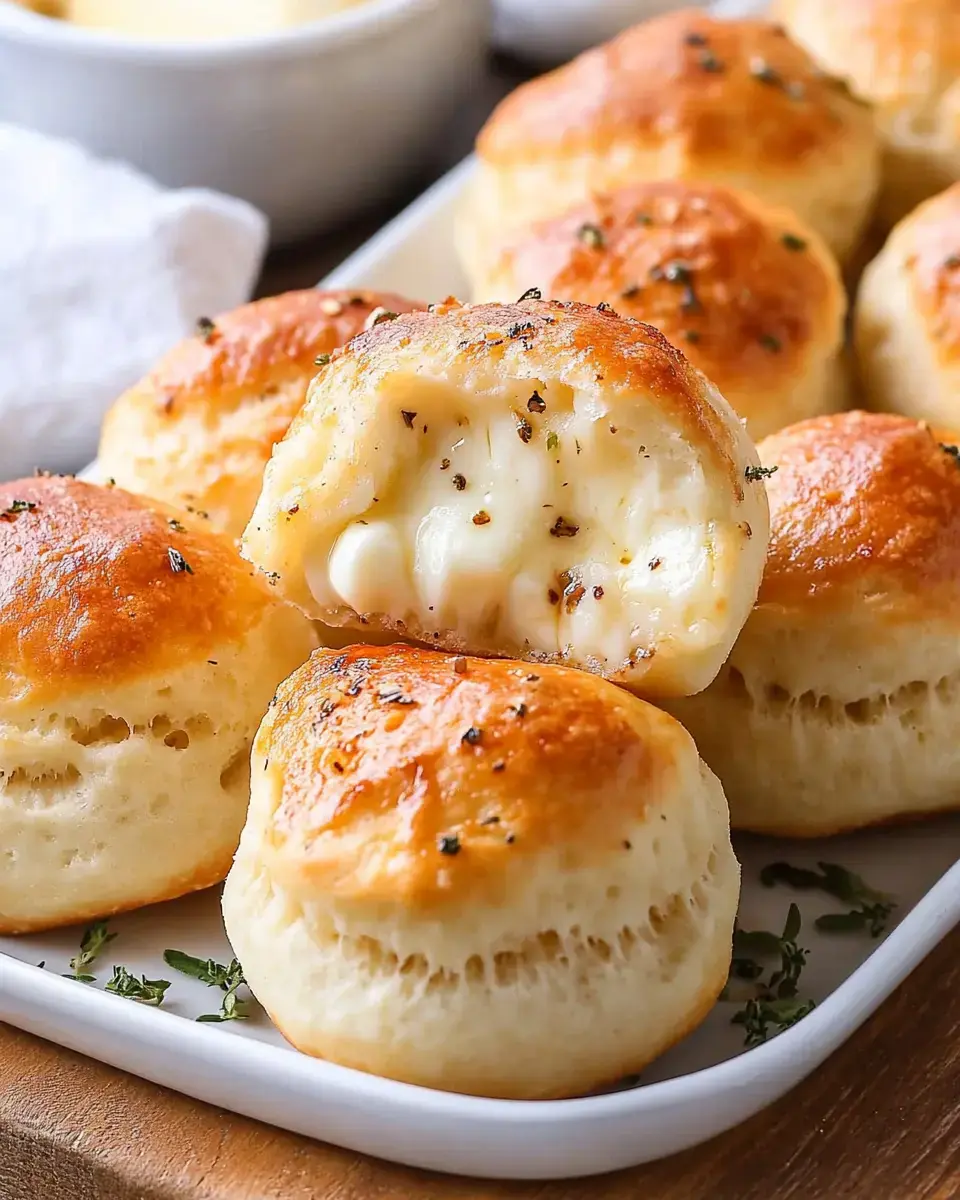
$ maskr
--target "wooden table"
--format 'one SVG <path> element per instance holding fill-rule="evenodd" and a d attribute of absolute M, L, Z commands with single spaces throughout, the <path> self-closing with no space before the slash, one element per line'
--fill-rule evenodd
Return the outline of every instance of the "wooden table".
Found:
<path fill-rule="evenodd" d="M 960 1199 L 960 929 L 943 944 L 838 1054 L 788 1097 L 740 1128 L 688 1153 L 620 1175 L 570 1183 L 515 1185 L 453 1179 L 396 1167 L 316 1143 L 192 1101 L 0 1025 L 0 1200 L 496 1200 L 634 1200 L 942 1200 Z M 391 215 L 380 211 L 313 245 L 283 250 L 272 257 L 260 287 L 263 294 L 313 283 Z M 474 132 L 496 99 L 521 77 L 518 68 L 498 62 L 458 123 L 433 168 L 434 175 L 466 154 Z M 392 206 L 394 210 L 429 180 L 422 179 Z"/>

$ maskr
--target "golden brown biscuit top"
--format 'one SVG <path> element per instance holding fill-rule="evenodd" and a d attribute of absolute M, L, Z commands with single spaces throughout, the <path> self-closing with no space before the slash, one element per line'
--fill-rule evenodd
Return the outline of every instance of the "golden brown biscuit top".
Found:
<path fill-rule="evenodd" d="M 960 7 L 955 0 L 774 0 L 773 13 L 806 38 L 830 65 L 852 80 L 857 89 L 881 107 L 938 96 L 960 75 Z"/>
<path fill-rule="evenodd" d="M 530 379 L 542 373 L 575 387 L 588 385 L 636 394 L 638 404 L 652 401 L 673 421 L 738 492 L 741 485 L 734 434 L 709 397 L 709 385 L 687 360 L 656 328 L 617 314 L 610 306 L 521 298 L 517 303 L 465 305 L 451 298 L 425 312 L 411 312 L 377 324 L 334 353 L 330 364 L 321 370 L 311 388 L 311 396 L 321 387 L 331 397 L 363 383 L 373 387 L 393 374 L 402 360 L 419 366 L 426 362 L 441 376 L 455 369 L 471 384 L 470 371 L 495 372 L 505 378 Z"/>
<path fill-rule="evenodd" d="M 960 580 L 960 450 L 922 423 L 898 415 L 851 412 L 803 421 L 765 439 L 758 448 L 765 466 L 779 468 L 766 482 L 771 508 L 771 539 L 758 604 L 796 604 L 813 598 L 850 604 L 852 589 L 859 597 L 892 593 L 901 598 L 913 597 L 934 612 L 937 585 L 950 584 L 956 613 L 960 596 L 955 589 Z"/>
<path fill-rule="evenodd" d="M 501 103 L 478 138 L 478 152 L 489 163 L 509 165 L 565 154 L 602 153 L 623 140 L 652 144 L 680 142 L 691 157 L 736 162 L 754 158 L 802 172 L 805 159 L 826 147 L 840 144 L 855 131 L 870 132 L 870 110 L 849 95 L 845 84 L 824 74 L 779 26 L 760 20 L 721 21 L 697 9 L 685 9 L 643 23 L 553 72 L 519 88 Z"/>
<path fill-rule="evenodd" d="M 903 254 L 903 267 L 911 283 L 915 305 L 925 323 L 936 356 L 946 366 L 960 359 L 960 184 L 955 184 L 944 192 L 923 204 L 898 227 L 886 253 L 898 251 Z"/>
<path fill-rule="evenodd" d="M 838 270 L 823 243 L 786 210 L 771 208 L 749 196 L 725 188 L 674 181 L 646 182 L 593 199 L 564 216 L 537 224 L 504 253 L 512 278 L 541 281 L 552 298 L 612 303 L 620 313 L 654 324 L 722 389 L 725 381 L 748 381 L 760 391 L 769 380 L 793 374 L 814 340 L 823 340 L 826 350 L 835 348 L 846 303 Z"/>
<path fill-rule="evenodd" d="M 215 659 L 217 647 L 240 640 L 275 600 L 269 588 L 239 556 L 229 539 L 183 524 L 192 518 L 117 489 L 99 487 L 66 477 L 37 477 L 0 485 L 0 695 L 8 699 L 54 695 L 82 688 L 109 688 L 148 674 L 178 669 L 192 661 Z"/>
<path fill-rule="evenodd" d="M 663 801 L 675 781 L 680 758 L 696 763 L 692 742 L 674 719 L 597 677 L 571 669 L 455 656 L 396 645 L 319 651 L 280 686 L 254 750 L 266 758 L 267 781 L 280 794 L 266 839 L 296 884 L 348 896 L 424 903 L 490 886 L 513 865 L 561 850 L 568 865 L 631 853 L 625 832 L 644 820 L 649 806 Z"/>
<path fill-rule="evenodd" d="M 259 395 L 269 397 L 294 380 L 303 380 L 304 387 L 315 372 L 316 357 L 328 354 L 361 331 L 376 308 L 403 313 L 418 305 L 393 294 L 373 292 L 361 289 L 326 291 L 310 289 L 258 300 L 209 321 L 200 320 L 196 335 L 181 342 L 121 402 L 150 403 L 159 422 L 176 422 L 186 411 L 229 412 Z"/>

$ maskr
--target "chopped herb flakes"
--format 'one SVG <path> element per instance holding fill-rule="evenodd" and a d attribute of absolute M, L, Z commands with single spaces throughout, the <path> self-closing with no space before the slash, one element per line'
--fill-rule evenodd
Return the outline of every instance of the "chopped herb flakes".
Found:
<path fill-rule="evenodd" d="M 407 696 L 399 688 L 393 687 L 382 690 L 378 693 L 378 699 L 385 703 L 391 703 L 406 706 L 413 705 L 417 702 L 412 698 Z"/>
<path fill-rule="evenodd" d="M 472 726 L 461 736 L 461 742 L 470 745 L 478 745 L 482 740 L 483 734 L 481 729 L 477 727 Z"/>
<path fill-rule="evenodd" d="M 105 986 L 106 990 L 116 995 L 135 1000 L 147 1006 L 159 1007 L 162 1003 L 166 992 L 170 985 L 170 980 L 149 980 L 144 976 L 138 978 L 122 966 L 114 966 L 112 976 Z"/>
<path fill-rule="evenodd" d="M 317 356 L 314 361 L 314 366 L 321 367 L 327 365 L 331 360 L 331 356 L 328 352 Z"/>
<path fill-rule="evenodd" d="M 196 1021 L 203 1023 L 221 1023 L 226 1021 L 247 1019 L 249 1015 L 249 1001 L 237 1000 L 237 989 L 245 984 L 242 968 L 235 958 L 226 966 L 211 959 L 203 960 L 174 949 L 164 950 L 163 958 L 166 964 L 181 973 L 212 987 L 219 987 L 224 993 L 220 1013 L 201 1015 Z"/>
<path fill-rule="evenodd" d="M 551 536 L 568 538 L 576 536 L 579 531 L 579 525 L 569 521 L 562 516 L 559 516 L 551 527 L 550 532 Z"/>
<path fill-rule="evenodd" d="M 759 336 L 759 344 L 766 350 L 772 353 L 779 353 L 782 349 L 782 343 L 780 339 L 771 334 L 766 333 Z"/>
<path fill-rule="evenodd" d="M 196 336 L 202 338 L 206 343 L 210 343 L 214 338 L 217 332 L 217 327 L 214 321 L 208 317 L 202 316 L 197 319 L 195 328 Z"/>
<path fill-rule="evenodd" d="M 530 442 L 533 434 L 532 426 L 527 418 L 519 414 L 515 414 L 517 432 L 520 440 L 526 444 Z"/>
<path fill-rule="evenodd" d="M 452 461 L 448 458 L 443 458 L 440 465 L 440 470 L 445 470 L 449 469 Z"/>
<path fill-rule="evenodd" d="M 535 390 L 527 402 L 527 410 L 532 413 L 543 413 L 546 409 L 546 404 L 540 395 L 538 391 Z"/>
<path fill-rule="evenodd" d="M 594 598 L 598 600 L 602 598 L 604 594 L 604 589 L 600 585 L 593 587 L 593 594 Z"/>
<path fill-rule="evenodd" d="M 782 77 L 763 57 L 755 57 L 750 60 L 749 69 L 751 76 L 760 82 L 772 86 L 779 86 L 783 82 Z"/>
<path fill-rule="evenodd" d="M 473 525 L 482 526 L 490 523 L 491 519 L 490 515 L 484 510 L 480 510 L 472 516 Z"/>
<path fill-rule="evenodd" d="M 114 932 L 108 932 L 108 924 L 106 920 L 98 920 L 85 930 L 81 938 L 79 953 L 70 960 L 69 964 L 72 974 L 64 976 L 85 983 L 94 982 L 95 977 L 86 971 L 92 965 L 106 945 L 118 935 Z"/>
<path fill-rule="evenodd" d="M 418 413 L 405 410 L 401 410 L 401 415 L 405 425 L 408 429 L 412 429 L 414 421 Z"/>
<path fill-rule="evenodd" d="M 384 322 L 391 321 L 397 318 L 398 314 L 383 307 L 378 307 L 371 312 L 366 321 L 364 326 L 365 330 L 369 330 Z"/>
<path fill-rule="evenodd" d="M 169 527 L 176 532 L 181 533 L 185 533 L 185 528 L 179 520 L 175 518 L 169 518 L 168 523 Z"/>
<path fill-rule="evenodd" d="M 953 458 L 957 466 L 960 467 L 960 448 L 956 445 L 952 445 L 940 443 L 940 449 Z"/>
<path fill-rule="evenodd" d="M 597 250 L 602 249 L 605 245 L 605 235 L 600 227 L 591 223 L 585 223 L 578 228 L 577 237 L 580 242 L 589 247 Z"/>
<path fill-rule="evenodd" d="M 791 233 L 784 233 L 781 239 L 783 245 L 788 249 L 795 252 L 803 252 L 807 247 L 807 242 L 803 239 Z"/>
<path fill-rule="evenodd" d="M 519 298 L 517 302 L 518 304 L 531 300 L 542 300 L 542 293 L 540 288 L 536 287 L 533 287 L 526 290 Z"/>
<path fill-rule="evenodd" d="M 438 840 L 438 848 L 441 854 L 449 856 L 455 856 L 460 852 L 461 846 L 458 835 L 442 835 Z"/>
<path fill-rule="evenodd" d="M 815 927 L 822 932 L 869 932 L 871 937 L 877 937 L 885 930 L 887 921 L 897 903 L 892 897 L 871 887 L 859 876 L 839 865 L 823 862 L 817 862 L 817 870 L 797 867 L 785 862 L 774 862 L 763 869 L 760 874 L 761 883 L 768 888 L 783 884 L 802 891 L 819 890 L 851 907 L 851 912 L 824 914 L 815 920 Z"/>
<path fill-rule="evenodd" d="M 778 466 L 767 467 L 763 466 L 747 466 L 744 473 L 745 479 L 749 482 L 756 482 L 770 477 L 778 471 Z"/>
<path fill-rule="evenodd" d="M 551 431 L 547 434 L 546 447 L 548 451 L 556 450 L 559 446 L 559 440 L 558 436 L 555 432 Z"/>
<path fill-rule="evenodd" d="M 701 340 L 701 335 L 697 330 L 689 329 L 684 331 L 684 339 L 691 344 L 698 344 Z"/>
<path fill-rule="evenodd" d="M 193 570 L 180 551 L 172 547 L 168 547 L 167 552 L 168 559 L 171 570 L 176 574 L 183 573 L 194 574 Z"/>
<path fill-rule="evenodd" d="M 452 478 L 453 486 L 459 491 L 465 490 L 467 483 L 465 478 L 461 473 L 456 473 Z"/>
<path fill-rule="evenodd" d="M 750 932 L 735 928 L 733 943 L 733 955 L 728 983 L 723 994 L 723 999 L 736 999 L 737 983 L 747 981 L 753 994 L 747 997 L 744 1007 L 733 1015 L 732 1022 L 744 1026 L 746 1046 L 755 1046 L 766 1040 L 771 1032 L 778 1032 L 794 1024 L 812 1011 L 815 1005 L 813 1001 L 798 998 L 798 982 L 807 959 L 807 950 L 799 946 L 796 940 L 802 925 L 799 909 L 791 903 L 782 933 L 778 935 L 767 931 Z M 766 969 L 760 960 L 778 957 L 780 961 L 778 968 L 772 971 L 767 980 L 762 979 Z"/>
<path fill-rule="evenodd" d="M 11 502 L 0 514 L 4 519 L 9 519 L 24 512 L 33 512 L 37 507 L 37 503 L 32 501 L 21 499 L 13 499 Z"/>

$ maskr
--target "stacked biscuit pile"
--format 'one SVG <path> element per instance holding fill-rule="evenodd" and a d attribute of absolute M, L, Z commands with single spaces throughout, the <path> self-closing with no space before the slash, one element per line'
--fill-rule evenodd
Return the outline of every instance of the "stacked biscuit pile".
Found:
<path fill-rule="evenodd" d="M 960 149 L 953 122 L 960 18 L 946 0 L 781 1 L 785 27 L 761 21 L 720 22 L 693 10 L 650 22 L 514 93 L 489 120 L 457 236 L 475 302 L 342 292 L 281 296 L 209 321 L 114 406 L 103 431 L 100 486 L 45 476 L 4 486 L 0 500 L 3 684 L 0 708 L 0 929 L 15 933 L 100 916 L 208 886 L 224 878 L 226 927 L 253 990 L 291 1042 L 312 1055 L 412 1083 L 499 1097 L 576 1096 L 639 1069 L 701 1021 L 725 983 L 740 885 L 729 827 L 811 837 L 957 806 L 960 759 L 960 456 L 954 382 L 960 337 L 960 183 Z M 863 274 L 848 347 L 848 285 L 895 218 L 904 217 Z"/>

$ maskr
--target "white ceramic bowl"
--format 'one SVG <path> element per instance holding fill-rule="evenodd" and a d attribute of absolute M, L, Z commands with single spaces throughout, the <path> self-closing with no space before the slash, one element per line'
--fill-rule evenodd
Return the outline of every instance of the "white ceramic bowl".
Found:
<path fill-rule="evenodd" d="M 383 196 L 427 154 L 456 103 L 476 82 L 487 44 L 489 0 L 373 0 L 325 20 L 258 37 L 190 43 L 156 42 L 76 27 L 40 16 L 0 0 L 0 118 L 80 142 L 98 154 L 129 161 L 169 186 L 206 186 L 249 200 L 270 216 L 274 241 L 289 241 L 326 226 Z"/>
<path fill-rule="evenodd" d="M 691 0 L 495 0 L 495 41 L 499 48 L 542 64 L 559 62 L 611 38 L 628 27 L 661 13 L 688 6 Z"/>

